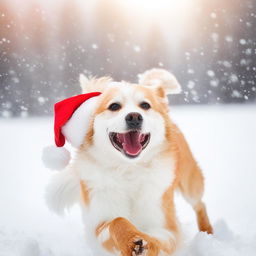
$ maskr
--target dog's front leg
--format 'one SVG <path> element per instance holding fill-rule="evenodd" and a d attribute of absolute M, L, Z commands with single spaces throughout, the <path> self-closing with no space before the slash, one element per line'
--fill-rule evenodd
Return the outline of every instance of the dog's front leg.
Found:
<path fill-rule="evenodd" d="M 117 252 L 117 255 L 128 256 L 134 256 L 138 255 L 149 256 L 155 256 L 160 255 L 159 253 L 161 249 L 161 243 L 156 239 L 144 233 L 139 231 L 135 226 L 126 219 L 119 217 L 109 222 L 105 222 L 99 225 L 96 230 L 96 234 L 99 241 L 106 250 L 113 253 Z"/>

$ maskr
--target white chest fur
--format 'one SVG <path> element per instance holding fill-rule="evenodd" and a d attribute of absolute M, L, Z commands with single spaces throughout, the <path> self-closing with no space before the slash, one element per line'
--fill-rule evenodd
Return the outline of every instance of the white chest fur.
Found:
<path fill-rule="evenodd" d="M 110 168 L 105 168 L 101 167 L 94 162 L 82 160 L 78 162 L 76 166 L 81 178 L 85 183 L 89 192 L 90 201 L 88 205 L 84 205 L 84 220 L 87 227 L 93 232 L 96 226 L 105 221 L 110 221 L 117 217 L 123 217 L 129 219 L 140 231 L 147 232 L 155 228 L 163 228 L 165 224 L 165 220 L 162 205 L 162 197 L 164 193 L 174 180 L 174 165 L 172 159 L 164 160 L 165 161 L 155 160 L 149 165 L 137 165 L 132 164 L 120 167 Z"/>

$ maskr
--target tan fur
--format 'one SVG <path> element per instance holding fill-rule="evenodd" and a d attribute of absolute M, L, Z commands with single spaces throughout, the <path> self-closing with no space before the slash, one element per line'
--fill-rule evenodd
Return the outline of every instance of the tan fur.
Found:
<path fill-rule="evenodd" d="M 175 234 L 178 241 L 179 234 L 173 198 L 175 189 L 179 189 L 184 197 L 192 206 L 197 216 L 198 227 L 200 231 L 205 231 L 211 234 L 213 231 L 207 215 L 206 209 L 202 199 L 204 188 L 204 179 L 201 171 L 196 162 L 184 137 L 180 130 L 171 120 L 169 116 L 169 109 L 166 100 L 165 86 L 161 87 L 153 88 L 140 85 L 131 85 L 137 87 L 137 89 L 143 92 L 150 101 L 153 109 L 160 113 L 164 119 L 166 130 L 166 144 L 162 153 L 164 155 L 171 155 L 175 161 L 175 180 L 164 193 L 162 199 L 162 207 L 165 215 L 166 223 L 166 228 Z M 170 254 L 176 249 L 176 245 L 173 241 L 167 244 L 137 230 L 135 226 L 127 220 L 123 218 L 116 218 L 110 222 L 99 224 L 95 232 L 97 236 L 108 227 L 110 236 L 108 240 L 102 243 L 103 247 L 110 252 L 116 250 L 120 251 L 122 256 L 130 256 L 134 247 L 134 241 L 139 238 L 143 239 L 148 242 L 147 247 L 148 251 L 147 256 L 158 256 L 160 249 Z M 100 103 L 95 113 L 97 115 L 105 111 L 113 95 L 118 92 L 118 88 L 113 88 L 106 90 L 106 83 L 112 79 L 104 78 L 92 80 L 86 88 L 83 88 L 84 92 L 97 91 L 102 91 Z M 93 120 L 85 138 L 85 142 L 81 150 L 85 147 L 93 143 Z M 85 184 L 81 183 L 81 190 L 85 203 L 89 205 L 89 194 Z"/>
<path fill-rule="evenodd" d="M 104 247 L 111 252 L 115 249 L 114 248 L 121 252 L 121 256 L 131 256 L 133 250 L 135 246 L 135 242 L 139 239 L 142 239 L 147 242 L 146 248 L 148 249 L 148 256 L 157 256 L 160 250 L 169 250 L 166 246 L 156 239 L 149 236 L 137 230 L 135 226 L 130 223 L 127 219 L 119 217 L 110 222 L 102 224 L 98 229 L 96 233 L 98 235 L 102 232 L 105 227 L 109 229 L 110 238 L 105 242 L 103 244 Z"/>
<path fill-rule="evenodd" d="M 113 97 L 113 95 L 115 95 L 118 91 L 118 89 L 116 88 L 110 88 L 104 95 L 103 94 L 99 105 L 95 112 L 95 115 L 98 115 L 104 111 L 106 111 L 108 107 L 109 102 L 110 102 Z"/>
<path fill-rule="evenodd" d="M 202 173 L 195 160 L 185 139 L 183 135 L 176 125 L 174 127 L 175 131 L 174 136 L 177 149 L 177 159 L 178 187 L 184 197 L 191 205 L 195 211 L 197 216 L 198 226 L 200 231 L 205 231 L 210 234 L 214 232 L 213 231 L 209 221 L 204 203 L 202 202 L 202 198 L 204 190 L 204 179 Z"/>
<path fill-rule="evenodd" d="M 143 92 L 144 95 L 149 99 L 154 110 L 155 110 L 161 114 L 164 117 L 165 121 L 168 121 L 168 106 L 166 101 L 165 100 L 165 95 L 163 92 L 163 88 L 159 87 L 153 90 L 147 87 L 139 85 L 137 85 L 138 90 Z"/>
<path fill-rule="evenodd" d="M 114 242 L 112 237 L 110 235 L 110 238 L 105 241 L 103 241 L 102 245 L 106 250 L 110 252 L 114 252 L 114 249 L 118 249 L 117 248 Z M 102 231 L 107 228 L 109 228 L 109 224 L 111 223 L 108 222 L 104 222 L 100 224 L 96 229 L 96 236 L 99 236 Z"/>
<path fill-rule="evenodd" d="M 110 88 L 107 93 L 101 95 L 101 100 L 98 107 L 95 112 L 94 115 L 95 116 L 101 113 L 107 109 L 107 105 L 108 103 L 111 99 L 113 95 L 117 90 L 116 88 Z M 84 142 L 81 148 L 81 150 L 85 150 L 88 146 L 92 145 L 93 141 L 93 133 L 94 135 L 93 126 L 93 119 L 92 119 L 89 126 L 88 131 L 85 137 Z M 112 81 L 108 78 L 103 78 L 105 79 L 98 79 L 93 81 L 91 86 L 96 85 L 94 86 L 98 86 L 98 91 L 101 91 L 100 88 L 102 89 L 103 88 L 106 81 Z"/>
<path fill-rule="evenodd" d="M 159 111 L 164 118 L 165 122 L 166 130 L 166 136 L 169 146 L 167 150 L 168 154 L 172 154 L 173 158 L 176 159 L 176 178 L 174 182 L 171 187 L 167 190 L 163 197 L 163 208 L 168 209 L 166 212 L 167 223 L 175 230 L 175 225 L 173 220 L 175 220 L 175 215 L 173 203 L 173 192 L 177 185 L 184 197 L 191 205 L 195 211 L 197 218 L 198 226 L 199 230 L 211 234 L 214 232 L 209 221 L 205 205 L 201 200 L 203 195 L 204 189 L 204 179 L 201 171 L 197 164 L 183 135 L 179 128 L 171 121 L 167 110 L 166 102 L 160 101 L 156 103 L 152 95 L 150 98 L 153 105 L 157 111 Z M 161 91 L 161 86 L 158 89 L 158 96 L 165 97 L 165 96 Z M 148 98 L 150 96 L 147 92 Z"/>
<path fill-rule="evenodd" d="M 84 181 L 80 181 L 80 185 L 81 195 L 83 200 L 86 205 L 89 205 L 90 201 L 89 190 L 88 190 L 86 185 Z"/>

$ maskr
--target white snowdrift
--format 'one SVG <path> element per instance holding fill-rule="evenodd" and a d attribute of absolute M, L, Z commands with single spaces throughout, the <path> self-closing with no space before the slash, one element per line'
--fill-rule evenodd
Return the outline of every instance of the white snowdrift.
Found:
<path fill-rule="evenodd" d="M 254 256 L 256 249 L 256 224 L 255 220 L 256 212 L 256 188 L 255 184 L 256 176 L 255 151 L 256 139 L 256 106 L 237 107 L 172 107 L 174 118 L 184 132 L 204 172 L 206 180 L 206 191 L 204 199 L 207 205 L 210 218 L 214 224 L 215 234 L 211 236 L 204 233 L 198 233 L 195 223 L 195 216 L 189 206 L 177 195 L 177 209 L 184 233 L 184 245 L 176 255 L 181 256 Z M 45 119 L 24 119 L 0 120 L 0 140 L 1 144 L 0 153 L 1 166 L 0 173 L 0 256 L 78 256 L 91 255 L 83 239 L 83 228 L 78 207 L 76 207 L 64 218 L 57 217 L 47 209 L 44 202 L 44 189 L 52 173 L 43 167 L 40 159 L 43 146 L 53 143 L 51 119 Z"/>

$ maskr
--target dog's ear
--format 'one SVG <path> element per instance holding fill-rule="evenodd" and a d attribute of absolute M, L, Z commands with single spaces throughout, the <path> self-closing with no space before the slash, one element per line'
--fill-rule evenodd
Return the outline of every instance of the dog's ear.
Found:
<path fill-rule="evenodd" d="M 160 69 L 154 68 L 156 69 L 151 69 L 146 71 L 142 74 L 138 75 L 139 80 L 139 84 L 147 86 L 152 86 L 152 88 L 157 88 L 160 93 L 162 90 L 162 96 L 165 96 L 169 94 L 177 94 L 181 92 L 181 87 L 175 76 L 166 70 L 162 69 Z"/>
<path fill-rule="evenodd" d="M 88 91 L 87 87 L 89 83 L 89 79 L 83 74 L 80 74 L 79 78 L 80 86 L 82 90 L 83 93 L 86 93 Z"/>
<path fill-rule="evenodd" d="M 94 78 L 87 78 L 85 75 L 81 74 L 80 74 L 79 78 L 80 86 L 82 90 L 82 93 L 86 93 L 93 92 L 97 91 L 102 92 L 109 86 L 112 81 L 112 78 L 108 77 Z"/>

